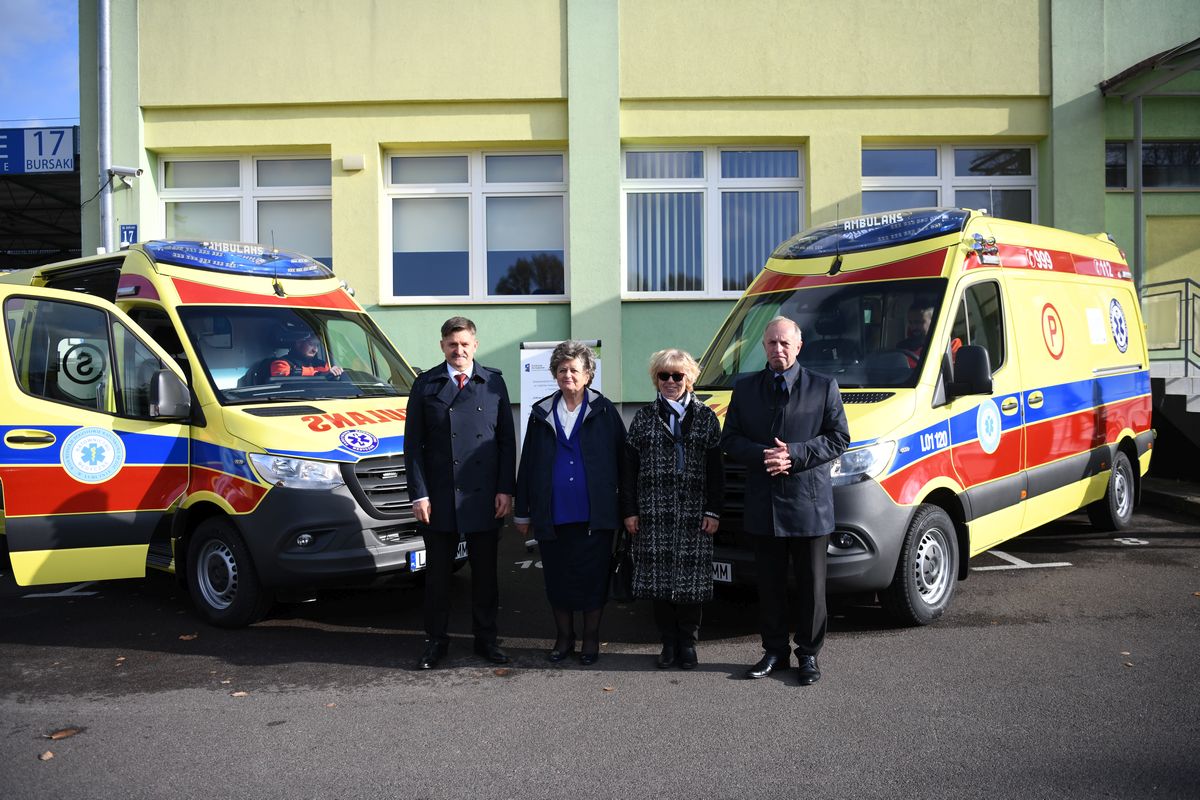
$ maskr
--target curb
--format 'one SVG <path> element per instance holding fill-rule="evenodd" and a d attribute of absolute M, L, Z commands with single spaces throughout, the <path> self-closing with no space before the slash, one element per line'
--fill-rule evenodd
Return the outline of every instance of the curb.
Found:
<path fill-rule="evenodd" d="M 1163 479 L 1145 478 L 1142 485 L 1141 499 L 1144 504 L 1167 509 L 1175 512 L 1200 518 L 1200 486 L 1190 483 Z"/>

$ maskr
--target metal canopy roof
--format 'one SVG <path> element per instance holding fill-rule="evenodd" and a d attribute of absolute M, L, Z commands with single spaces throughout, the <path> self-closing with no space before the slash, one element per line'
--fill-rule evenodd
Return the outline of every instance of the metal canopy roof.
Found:
<path fill-rule="evenodd" d="M 1127 103 L 1142 97 L 1175 97 L 1200 96 L 1199 91 L 1163 91 L 1162 87 L 1191 72 L 1200 70 L 1200 37 L 1189 42 L 1161 52 L 1130 67 L 1118 74 L 1098 84 L 1102 95 L 1120 97 Z"/>
<path fill-rule="evenodd" d="M 11 174 L 0 175 L 0 270 L 20 269 L 80 257 L 81 247 L 80 177 L 76 167 L 76 172 Z"/>

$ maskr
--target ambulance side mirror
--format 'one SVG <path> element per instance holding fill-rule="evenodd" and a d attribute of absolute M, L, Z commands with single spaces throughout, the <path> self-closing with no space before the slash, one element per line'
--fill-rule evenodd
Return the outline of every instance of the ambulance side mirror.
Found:
<path fill-rule="evenodd" d="M 985 348 L 978 345 L 966 345 L 959 348 L 952 361 L 948 355 L 943 362 L 943 380 L 947 401 L 962 396 L 982 394 L 991 394 L 993 390 L 989 357 Z"/>
<path fill-rule="evenodd" d="M 189 390 L 182 380 L 170 369 L 162 369 L 155 373 L 151 384 L 150 413 L 152 417 L 159 419 L 174 419 L 183 420 L 191 417 L 191 403 Z"/>

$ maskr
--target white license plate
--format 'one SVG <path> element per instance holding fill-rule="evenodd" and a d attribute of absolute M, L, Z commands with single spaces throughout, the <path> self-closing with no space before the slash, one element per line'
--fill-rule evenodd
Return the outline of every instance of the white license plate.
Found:
<path fill-rule="evenodd" d="M 415 572 L 425 569 L 426 565 L 426 551 L 422 549 L 409 553 L 409 565 L 410 571 Z M 455 556 L 455 560 L 467 558 L 467 546 L 465 541 L 459 541 Z"/>
<path fill-rule="evenodd" d="M 732 583 L 732 564 L 728 562 L 713 561 L 713 578 L 714 582 Z"/>

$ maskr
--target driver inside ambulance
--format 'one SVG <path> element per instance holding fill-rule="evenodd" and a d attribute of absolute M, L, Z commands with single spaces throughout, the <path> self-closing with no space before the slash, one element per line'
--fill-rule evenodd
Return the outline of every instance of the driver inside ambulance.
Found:
<path fill-rule="evenodd" d="M 906 319 L 906 336 L 894 345 L 894 349 L 902 352 L 908 360 L 910 369 L 918 365 L 920 358 L 928 344 L 932 319 L 935 310 L 934 303 L 926 298 L 916 297 L 908 309 Z M 962 343 L 961 339 L 956 337 L 951 341 L 951 356 L 955 356 Z"/>
<path fill-rule="evenodd" d="M 331 364 L 323 355 L 321 343 L 315 334 L 309 333 L 298 338 L 288 352 L 270 363 L 269 372 L 272 377 L 291 377 L 325 375 L 337 378 L 344 372 L 341 366 Z"/>

